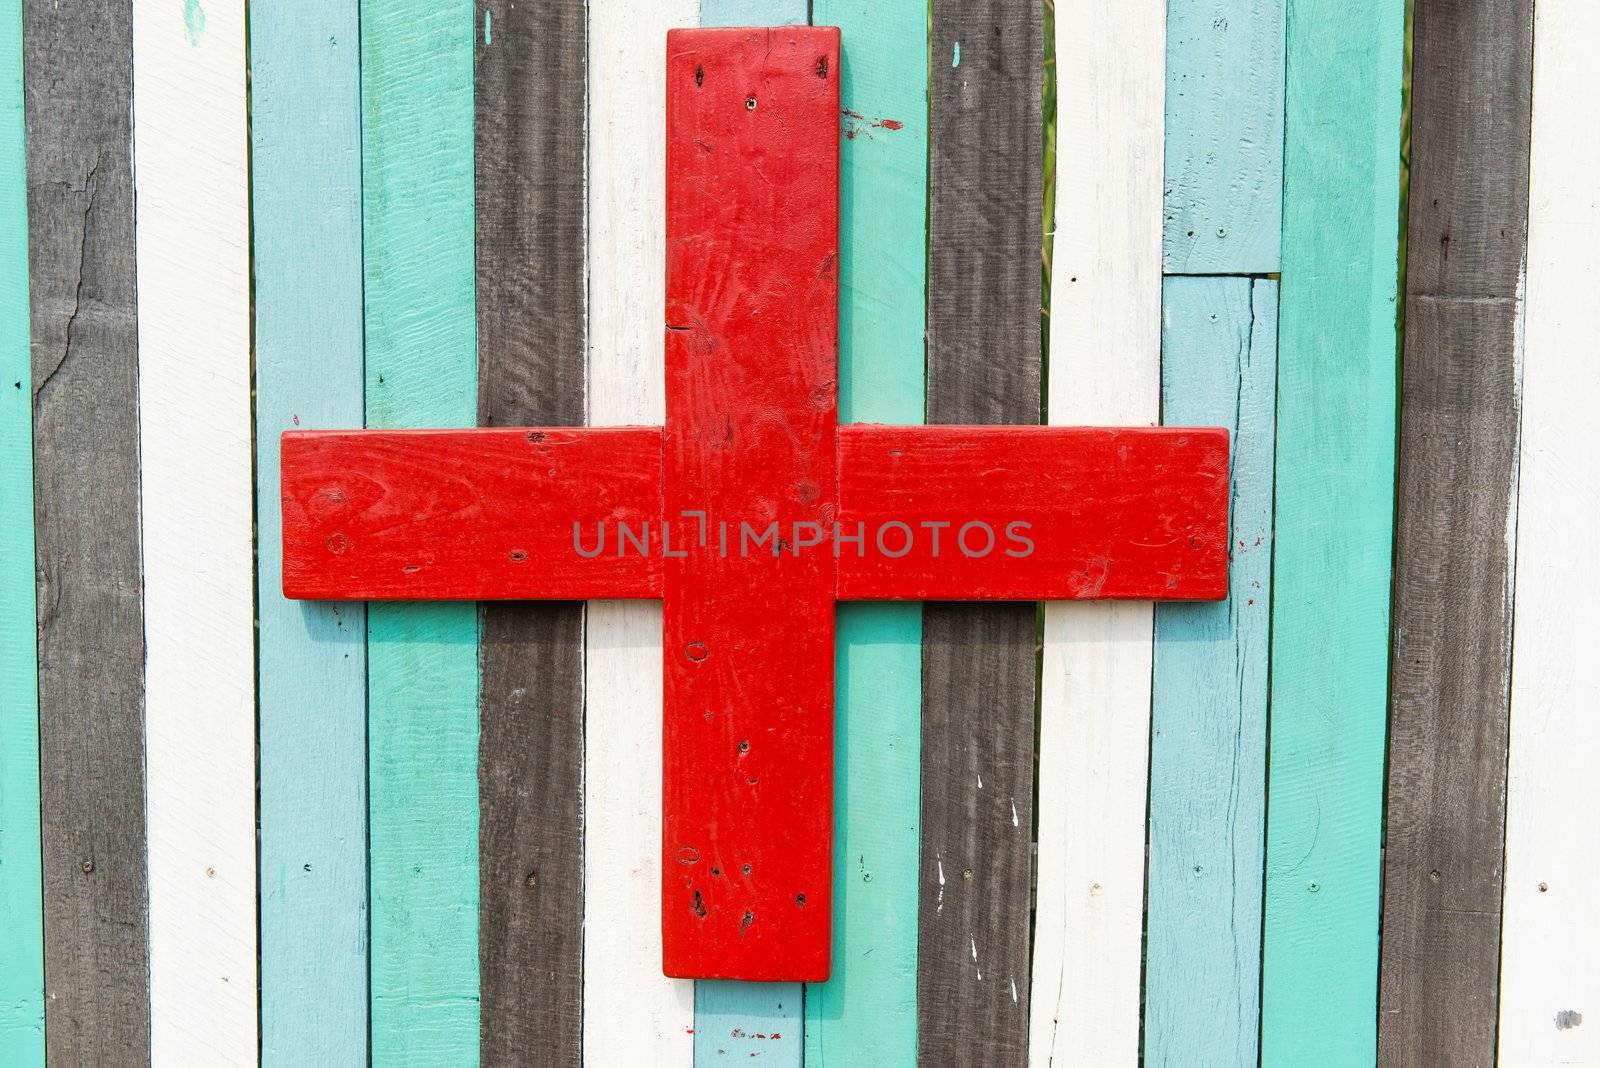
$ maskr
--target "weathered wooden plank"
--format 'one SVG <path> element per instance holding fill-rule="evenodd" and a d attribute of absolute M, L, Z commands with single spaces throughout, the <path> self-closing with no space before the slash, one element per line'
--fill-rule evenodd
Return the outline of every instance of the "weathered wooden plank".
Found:
<path fill-rule="evenodd" d="M 138 288 L 140 474 L 146 651 L 146 752 L 152 1062 L 254 1064 L 258 1054 L 255 765 L 255 675 L 251 324 L 244 8 L 133 0 L 134 142 Z"/>
<path fill-rule="evenodd" d="M 27 181 L 23 89 L 22 10 L 20 0 L 0 2 L 0 784 L 0 929 L 7 932 L 6 968 L 0 970 L 0 1062 L 20 1065 L 44 1062 L 44 953 L 39 791 L 39 722 L 36 617 L 31 381 L 29 345 Z"/>
<path fill-rule="evenodd" d="M 921 819 L 917 1005 L 919 1058 L 926 1063 L 1022 1064 L 1026 1061 L 1032 884 L 1036 605 L 929 603 L 923 617 Z M 934 0 L 931 6 L 929 92 L 929 231 L 926 405 L 930 423 L 1031 425 L 1040 421 L 1042 189 L 1043 6 L 991 0 Z"/>
<path fill-rule="evenodd" d="M 282 592 L 279 433 L 298 427 L 359 427 L 363 420 L 363 372 L 359 40 L 356 0 L 296 0 L 250 6 L 252 223 L 255 286 L 257 558 L 262 1060 L 267 1066 L 366 1062 L 368 1047 L 366 665 L 366 611 L 362 604 L 289 603 Z"/>
<path fill-rule="evenodd" d="M 479 958 L 481 993 L 480 1058 L 485 1065 L 576 1064 L 581 1061 L 583 880 L 583 607 L 579 602 L 488 604 L 482 607 L 479 783 Z M 478 419 L 481 426 L 566 426 L 584 422 L 586 319 L 586 0 L 531 5 L 492 0 L 484 4 L 475 75 Z"/>
<path fill-rule="evenodd" d="M 916 962 L 919 835 L 921 607 L 913 604 L 842 605 L 837 613 L 833 973 L 828 983 L 807 987 L 805 1006 L 806 1063 L 913 1063 L 916 1049 Z M 812 22 L 842 28 L 843 143 L 841 162 L 840 335 L 839 418 L 845 420 L 919 424 L 924 418 L 926 173 L 927 5 L 919 0 L 816 0 Z"/>
<path fill-rule="evenodd" d="M 23 7 L 28 204 L 37 585 L 47 1053 L 59 1063 L 144 1063 L 150 1056 L 144 753 L 144 629 L 139 548 L 137 370 L 131 123 L 132 12 L 130 0 L 104 0 L 67 6 L 33 1 Z"/>
<path fill-rule="evenodd" d="M 788 981 L 826 979 L 831 955 L 834 555 L 802 552 L 795 528 L 808 524 L 820 532 L 835 514 L 838 461 L 835 385 L 837 375 L 839 34 L 835 27 L 690 28 L 669 33 L 667 71 L 666 419 L 663 436 L 663 514 L 764 517 L 790 533 L 795 551 L 779 554 L 682 550 L 662 561 L 665 687 L 662 909 L 665 972 L 680 977 Z"/>
<path fill-rule="evenodd" d="M 1279 271 L 1283 157 L 1285 0 L 1170 0 L 1167 14 L 1163 268 L 1175 274 L 1263 274 Z"/>
<path fill-rule="evenodd" d="M 1147 930 L 1145 1057 L 1150 1064 L 1252 1065 L 1257 1062 L 1267 723 L 1267 649 L 1270 600 L 1277 284 L 1263 279 L 1171 277 L 1163 286 L 1163 419 L 1170 423 L 1223 426 L 1232 433 L 1232 554 L 1229 602 L 1201 605 L 1157 605 L 1155 615 Z"/>
<path fill-rule="evenodd" d="M 803 1061 L 802 986 L 794 983 L 751 983 L 708 981 L 695 984 L 694 1059 L 695 1068 L 710 1068 L 725 1057 L 760 1056 L 767 1062 L 797 1068 Z M 700 23 L 704 26 L 807 24 L 809 15 L 809 0 L 701 0 Z"/>
<path fill-rule="evenodd" d="M 1600 390 L 1595 371 L 1595 339 L 1600 336 L 1600 142 L 1593 134 L 1593 103 L 1600 95 L 1593 45 L 1600 37 L 1600 7 L 1577 0 L 1541 0 L 1534 7 L 1533 98 L 1520 455 L 1515 554 L 1515 603 L 1498 1046 L 1500 1064 L 1593 1064 L 1600 1060 L 1600 1036 L 1594 1013 L 1600 1001 L 1600 924 L 1591 893 L 1600 877 L 1593 813 L 1600 809 L 1600 787 L 1591 758 L 1600 745 L 1600 676 L 1594 662 L 1600 582 L 1591 545 L 1594 516 L 1600 515 Z M 1509 536 L 1486 522 L 1482 540 Z"/>
<path fill-rule="evenodd" d="M 1522 267 L 1526 254 L 1533 3 L 1421 1 L 1415 8 L 1406 332 L 1402 382 L 1387 815 L 1378 1032 L 1380 1061 L 1386 1065 L 1493 1064 L 1495 1049 L 1505 815 L 1517 452 Z"/>
<path fill-rule="evenodd" d="M 1035 1064 L 1133 1064 L 1138 1053 L 1147 775 L 1153 621 L 1148 602 L 1047 605 L 1045 613 L 1039 761 L 1037 901 L 1030 1022 L 1030 1058 Z M 1056 10 L 1056 61 L 1059 74 L 1057 233 L 1052 278 L 1048 413 L 1051 424 L 1154 424 L 1160 413 L 1161 164 L 1165 0 L 1106 5 L 1094 0 L 1069 0 Z"/>
<path fill-rule="evenodd" d="M 1289 10 L 1271 683 L 1268 834 L 1262 1005 L 1262 1063 L 1364 1063 L 1374 1058 L 1382 816 L 1394 490 L 1397 225 L 1404 6 L 1383 0 L 1292 0 Z"/>
<path fill-rule="evenodd" d="M 597 600 L 586 607 L 585 809 L 586 813 L 583 1049 L 586 1064 L 681 1064 L 693 1057 L 693 983 L 662 977 L 660 894 L 662 723 L 661 611 L 659 605 Z M 699 0 L 667 0 L 643 6 L 620 0 L 591 0 L 589 16 L 589 98 L 588 235 L 590 285 L 588 417 L 593 426 L 664 423 L 664 344 L 665 34 L 670 28 L 698 23 Z"/>
<path fill-rule="evenodd" d="M 382 605 L 369 607 L 368 708 L 371 948 L 371 1052 L 375 1064 L 476 1064 L 479 1053 L 478 862 L 478 619 L 472 604 Z M 472 425 L 477 407 L 474 282 L 473 43 L 479 26 L 472 3 L 413 0 L 367 0 L 360 6 L 367 425 L 376 427 Z"/>

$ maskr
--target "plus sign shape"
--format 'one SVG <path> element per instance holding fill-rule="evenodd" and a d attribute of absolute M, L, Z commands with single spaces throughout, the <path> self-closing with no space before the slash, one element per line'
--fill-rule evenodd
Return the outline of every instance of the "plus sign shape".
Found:
<path fill-rule="evenodd" d="M 659 598 L 664 602 L 664 780 L 661 872 L 665 972 L 676 977 L 822 981 L 828 976 L 831 938 L 834 616 L 836 600 L 1218 599 L 1227 593 L 1228 435 L 1217 429 L 837 425 L 839 243 L 840 55 L 836 28 L 675 30 L 668 38 L 667 128 L 666 419 L 664 427 L 289 432 L 283 436 L 284 592 L 292 598 L 429 600 Z"/>

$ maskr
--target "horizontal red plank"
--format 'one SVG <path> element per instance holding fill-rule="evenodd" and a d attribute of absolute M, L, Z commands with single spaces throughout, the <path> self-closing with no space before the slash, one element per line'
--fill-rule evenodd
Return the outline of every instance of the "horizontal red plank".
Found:
<path fill-rule="evenodd" d="M 856 424 L 838 428 L 837 597 L 843 600 L 1220 599 L 1227 594 L 1228 436 L 1223 429 L 1030 427 L 888 427 Z M 283 435 L 284 590 L 295 599 L 442 600 L 659 598 L 662 590 L 661 429 L 640 428 L 294 432 Z M 708 516 L 707 547 L 698 548 L 700 518 L 671 516 L 670 551 L 717 552 L 723 530 L 729 554 L 770 552 L 763 520 L 741 529 L 748 516 Z M 831 554 L 831 537 L 813 548 L 811 531 L 778 530 L 787 551 Z"/>
<path fill-rule="evenodd" d="M 660 596 L 661 429 L 657 427 L 625 428 L 288 432 L 282 437 L 284 589 L 287 598 L 330 600 L 454 600 L 648 598 Z M 588 559 L 574 545 L 574 523 L 591 550 L 603 522 L 608 540 L 605 550 Z M 619 523 L 644 542 L 644 552 L 620 536 Z"/>
<path fill-rule="evenodd" d="M 839 526 L 847 536 L 863 531 L 864 547 L 841 541 L 836 593 L 841 600 L 903 599 L 920 600 L 1220 599 L 1227 595 L 1229 473 L 1229 436 L 1223 429 L 933 426 L 897 427 L 852 425 L 839 428 Z"/>

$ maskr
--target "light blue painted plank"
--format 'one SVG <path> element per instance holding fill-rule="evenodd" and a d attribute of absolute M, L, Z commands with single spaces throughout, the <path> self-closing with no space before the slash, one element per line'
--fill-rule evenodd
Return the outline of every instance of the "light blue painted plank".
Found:
<path fill-rule="evenodd" d="M 1155 617 L 1145 1040 L 1148 1065 L 1255 1066 L 1257 1059 L 1266 764 L 1267 684 L 1277 324 L 1277 283 L 1239 278 L 1170 278 L 1163 283 L 1163 423 L 1175 426 L 1224 426 L 1232 436 L 1230 599 L 1222 603 L 1158 604 Z"/>
<path fill-rule="evenodd" d="M 727 26 L 803 25 L 808 22 L 808 0 L 701 0 L 701 26 Z"/>
<path fill-rule="evenodd" d="M 807 1065 L 915 1064 L 921 727 L 921 604 L 840 604 L 837 617 L 833 977 L 805 993 Z M 904 128 L 852 127 L 841 156 L 840 420 L 909 424 L 924 422 L 928 40 L 927 0 L 816 0 L 813 23 L 842 27 L 842 106 L 871 120 L 893 118 Z"/>
<path fill-rule="evenodd" d="M 1400 146 L 1405 7 L 1399 0 L 1291 0 L 1289 7 L 1282 277 L 1281 282 L 1267 853 L 1262 1001 L 1262 1064 L 1368 1065 L 1375 1060 L 1384 783 L 1388 705 L 1396 437 L 1396 315 Z"/>
<path fill-rule="evenodd" d="M 374 1065 L 475 1066 L 479 1057 L 478 900 L 478 618 L 475 604 L 386 604 L 369 607 L 369 762 L 371 938 L 371 1046 Z M 474 89 L 475 6 L 465 0 L 366 0 L 360 5 L 367 424 L 372 427 L 472 426 L 476 420 Z"/>
<path fill-rule="evenodd" d="M 367 1056 L 366 654 L 364 605 L 286 601 L 281 592 L 279 433 L 292 428 L 356 428 L 363 423 L 362 269 L 359 44 L 356 0 L 286 0 L 249 7 L 252 86 L 252 213 L 255 283 L 259 652 L 260 876 L 262 1064 L 361 1064 Z"/>
<path fill-rule="evenodd" d="M 27 205 L 21 0 L 0 0 L 0 930 L 6 947 L 0 954 L 0 1064 L 24 1066 L 44 1063 L 42 894 L 33 489 Z"/>
<path fill-rule="evenodd" d="M 694 1061 L 695 1068 L 759 1057 L 763 1065 L 800 1066 L 803 1056 L 801 1019 L 802 985 L 797 983 L 754 983 L 704 981 L 696 982 Z M 808 0 L 701 0 L 701 26 L 804 25 L 808 20 Z"/>
<path fill-rule="evenodd" d="M 1273 273 L 1279 269 L 1282 182 L 1285 49 L 1285 0 L 1168 0 L 1163 268 L 1167 273 L 1194 274 Z"/>

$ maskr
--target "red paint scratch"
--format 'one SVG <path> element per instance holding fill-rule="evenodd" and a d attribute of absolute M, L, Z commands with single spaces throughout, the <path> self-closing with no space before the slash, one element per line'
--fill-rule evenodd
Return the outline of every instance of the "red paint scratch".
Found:
<path fill-rule="evenodd" d="M 903 129 L 903 123 L 894 119 L 884 118 L 874 123 L 875 126 L 887 129 L 893 131 L 897 131 Z"/>

